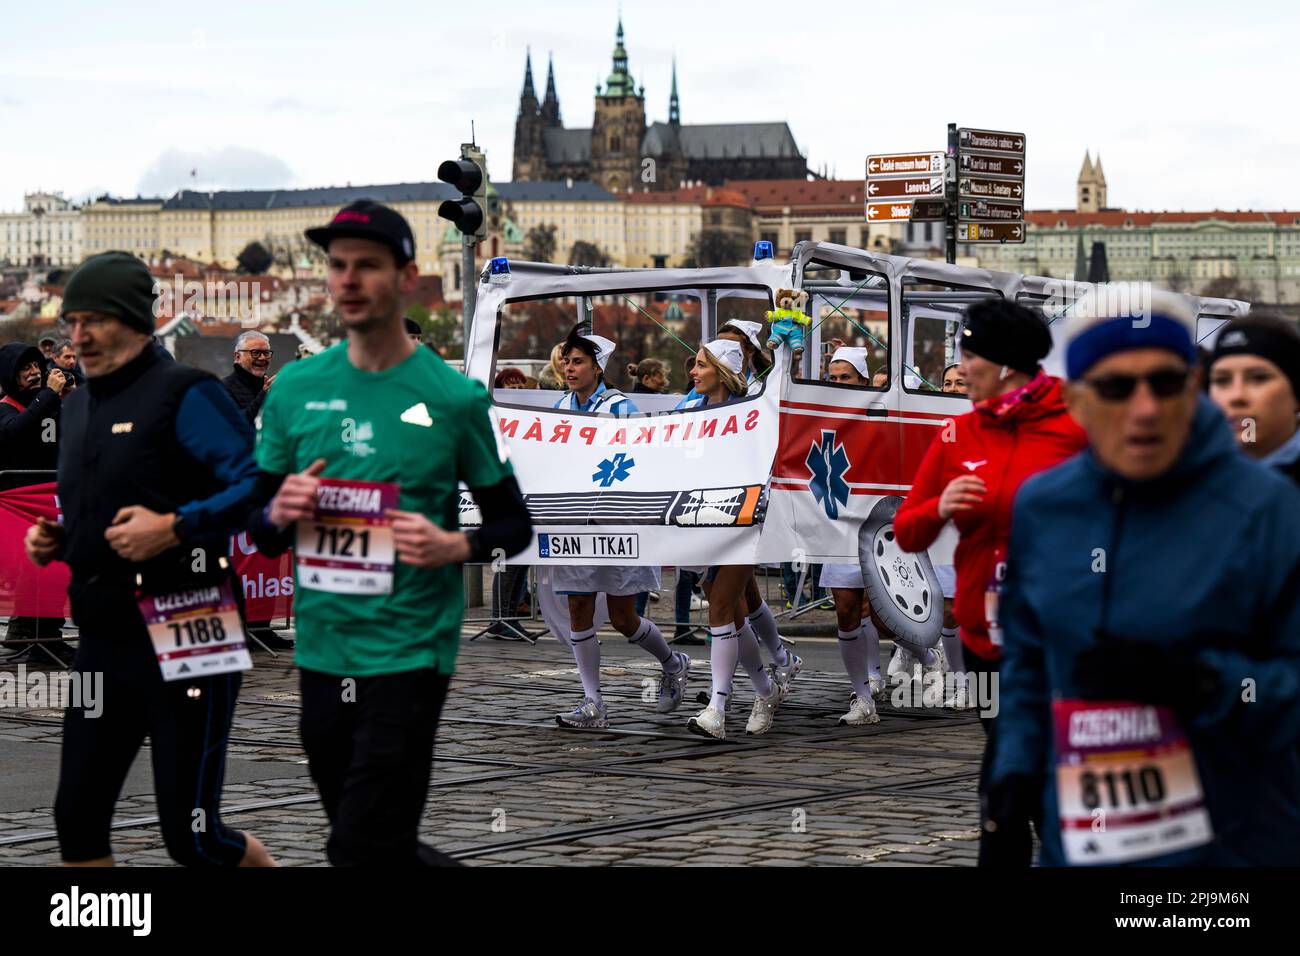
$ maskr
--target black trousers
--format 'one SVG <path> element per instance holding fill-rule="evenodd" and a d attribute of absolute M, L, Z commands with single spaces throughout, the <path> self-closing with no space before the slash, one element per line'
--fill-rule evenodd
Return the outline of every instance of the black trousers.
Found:
<path fill-rule="evenodd" d="M 326 855 L 334 866 L 422 865 L 446 862 L 444 858 L 418 840 L 418 830 L 429 787 L 437 725 L 451 676 L 427 669 L 367 677 L 348 678 L 302 669 L 300 679 L 302 703 L 300 730 L 310 770 L 331 825 Z"/>
<path fill-rule="evenodd" d="M 986 832 L 982 825 L 987 816 L 987 789 L 997 744 L 997 718 L 980 714 L 979 720 L 987 738 L 982 757 L 978 787 L 981 810 L 981 824 L 978 866 L 1027 867 L 1032 865 L 1033 844 L 1029 820 L 1020 821 L 1008 831 L 1003 827 L 996 835 Z M 994 688 L 999 666 L 998 660 L 982 657 L 963 644 L 962 653 L 965 670 L 976 675 L 975 680 L 988 681 L 984 686 Z M 1034 820 L 1035 827 L 1041 826 L 1037 811 Z"/>
<path fill-rule="evenodd" d="M 179 864 L 200 866 L 235 866 L 245 857 L 245 835 L 225 826 L 220 819 L 220 799 L 224 776 L 227 738 L 242 679 L 238 672 L 186 681 L 163 682 L 159 677 L 148 683 L 104 670 L 99 715 L 83 706 L 65 708 L 59 782 L 54 811 L 63 861 L 83 862 L 111 855 L 110 825 L 123 782 L 146 736 L 150 739 L 157 807 L 167 852 Z M 75 669 L 87 674 L 98 668 L 85 665 L 82 654 Z"/>

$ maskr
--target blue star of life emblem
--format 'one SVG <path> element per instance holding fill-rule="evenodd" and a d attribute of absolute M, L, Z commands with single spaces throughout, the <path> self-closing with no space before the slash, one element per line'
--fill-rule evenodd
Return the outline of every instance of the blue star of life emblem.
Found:
<path fill-rule="evenodd" d="M 631 468 L 635 466 L 635 460 L 627 458 L 626 454 L 619 453 L 601 462 L 596 473 L 592 475 L 592 480 L 605 488 L 611 487 L 615 481 L 622 481 L 627 478 Z"/>
<path fill-rule="evenodd" d="M 812 474 L 810 488 L 817 502 L 822 504 L 829 518 L 833 520 L 837 519 L 839 507 L 848 505 L 849 487 L 843 478 L 850 465 L 842 444 L 836 444 L 836 431 L 822 430 L 820 443 L 814 440 L 805 462 Z"/>

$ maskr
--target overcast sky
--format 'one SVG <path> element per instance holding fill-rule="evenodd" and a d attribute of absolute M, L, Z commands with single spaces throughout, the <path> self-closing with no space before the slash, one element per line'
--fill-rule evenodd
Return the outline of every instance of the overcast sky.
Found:
<path fill-rule="evenodd" d="M 1300 209 L 1300 128 L 1295 120 L 1300 79 L 1300 8 L 1291 3 L 1112 0 L 1065 3 L 920 0 L 719 3 L 626 0 L 622 6 L 631 74 L 646 89 L 648 121 L 666 120 L 672 55 L 677 56 L 683 123 L 786 120 L 814 169 L 826 165 L 840 178 L 861 178 L 867 153 L 943 148 L 947 123 L 1024 132 L 1027 137 L 1027 200 L 1030 208 L 1072 207 L 1084 149 L 1102 153 L 1111 205 L 1134 209 Z M 531 46 L 539 98 L 544 91 L 547 53 L 552 52 L 565 125 L 590 125 L 595 83 L 609 75 L 618 7 L 615 2 L 541 3 L 531 0 L 466 3 L 453 22 L 449 4 L 391 0 L 207 4 L 46 2 L 7 5 L 0 40 L 0 211 L 20 208 L 24 190 L 58 190 L 77 198 L 96 193 L 168 195 L 180 188 L 290 187 L 429 180 L 475 125 L 494 179 L 510 179 L 513 132 L 527 46 Z"/>

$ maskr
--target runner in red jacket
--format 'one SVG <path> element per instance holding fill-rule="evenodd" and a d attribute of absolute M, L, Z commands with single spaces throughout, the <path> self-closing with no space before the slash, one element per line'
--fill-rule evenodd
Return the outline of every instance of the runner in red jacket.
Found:
<path fill-rule="evenodd" d="M 1065 410 L 1059 379 L 1045 375 L 1038 364 L 1051 349 L 1051 336 L 1042 318 L 1027 308 L 1000 299 L 977 303 L 968 311 L 962 332 L 960 369 L 975 409 L 946 423 L 929 448 L 906 499 L 893 520 L 899 546 L 916 553 L 930 547 L 950 519 L 961 533 L 954 560 L 958 582 L 954 610 L 959 627 L 965 670 L 978 675 L 995 673 L 998 665 L 1000 635 L 995 626 L 990 634 L 990 616 L 996 619 L 996 594 L 1009 535 L 1013 500 L 1019 486 L 1030 476 L 1058 464 L 1086 447 L 1086 435 Z M 982 795 L 994 738 L 994 701 L 980 699 L 981 725 L 989 735 L 981 771 L 980 791 Z M 1023 835 L 1024 865 L 1029 863 L 1031 844 L 1027 828 Z M 981 839 L 981 864 L 990 863 L 987 840 Z"/>

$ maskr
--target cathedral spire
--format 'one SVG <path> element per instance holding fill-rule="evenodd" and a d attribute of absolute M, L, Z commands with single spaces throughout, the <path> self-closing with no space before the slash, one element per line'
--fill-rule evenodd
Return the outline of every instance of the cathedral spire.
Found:
<path fill-rule="evenodd" d="M 672 79 L 669 109 L 669 124 L 673 126 L 680 126 L 680 111 L 677 82 L 675 54 L 672 61 Z"/>
<path fill-rule="evenodd" d="M 616 46 L 613 53 L 613 69 L 605 85 L 605 97 L 612 98 L 636 95 L 636 88 L 628 69 L 628 58 L 624 43 L 624 33 L 620 11 L 616 36 Z"/>
<path fill-rule="evenodd" d="M 531 62 L 531 53 L 530 48 L 526 48 L 526 70 L 522 98 L 536 98 L 534 89 Z"/>
<path fill-rule="evenodd" d="M 545 98 L 541 107 L 541 114 L 547 125 L 558 127 L 562 125 L 560 114 L 560 108 L 555 84 L 553 64 L 553 57 L 548 52 L 548 68 Z"/>

